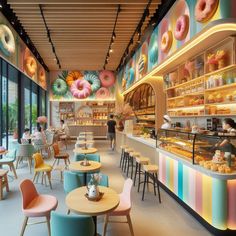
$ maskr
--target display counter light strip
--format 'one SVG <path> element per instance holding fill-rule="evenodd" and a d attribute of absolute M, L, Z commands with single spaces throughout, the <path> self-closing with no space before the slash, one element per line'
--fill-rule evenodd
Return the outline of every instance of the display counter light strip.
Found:
<path fill-rule="evenodd" d="M 159 152 L 159 180 L 176 195 L 210 224 L 216 228 L 222 230 L 229 229 L 236 230 L 236 180 L 222 180 L 208 176 L 183 164 L 181 161 L 177 161 Z"/>
<path fill-rule="evenodd" d="M 209 26 L 210 28 L 203 30 L 205 32 L 200 32 L 200 36 L 199 33 L 194 37 L 182 48 L 176 52 L 162 63 L 137 82 L 131 87 L 122 93 L 124 95 L 126 94 L 142 83 L 149 78 L 154 76 L 163 69 L 173 61 L 179 58 L 185 53 L 191 50 L 191 48 L 195 47 L 210 36 L 217 33 L 217 32 L 232 31 L 236 31 L 236 24 L 234 23 L 220 23 L 217 25 Z"/>

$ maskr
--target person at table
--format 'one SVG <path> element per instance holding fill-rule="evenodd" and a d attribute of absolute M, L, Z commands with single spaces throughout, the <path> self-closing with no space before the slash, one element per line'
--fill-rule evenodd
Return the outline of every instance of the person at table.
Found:
<path fill-rule="evenodd" d="M 116 135 L 115 133 L 116 125 L 116 121 L 114 119 L 114 115 L 112 114 L 111 113 L 110 118 L 107 123 L 108 131 L 107 129 L 108 133 L 107 136 L 110 141 L 110 147 L 113 151 L 115 147 L 115 139 Z"/>
<path fill-rule="evenodd" d="M 42 140 L 42 144 L 43 142 L 45 145 L 46 141 L 46 137 L 44 132 L 40 126 L 39 125 L 33 135 L 33 138 L 38 140 Z"/>
<path fill-rule="evenodd" d="M 21 143 L 30 143 L 31 141 L 30 129 L 29 128 L 25 128 L 24 132 L 21 139 Z"/>
<path fill-rule="evenodd" d="M 163 118 L 164 122 L 161 127 L 161 129 L 170 129 L 171 127 L 171 119 L 168 115 L 164 115 Z"/>
<path fill-rule="evenodd" d="M 236 150 L 234 140 L 230 140 L 230 138 L 224 138 L 222 142 L 222 140 L 215 145 L 216 147 L 225 152 L 230 152 L 234 154 L 236 154 Z M 234 120 L 230 118 L 226 118 L 223 120 L 223 124 L 222 124 L 224 132 L 225 132 L 224 135 L 235 136 L 236 134 L 236 124 Z"/>

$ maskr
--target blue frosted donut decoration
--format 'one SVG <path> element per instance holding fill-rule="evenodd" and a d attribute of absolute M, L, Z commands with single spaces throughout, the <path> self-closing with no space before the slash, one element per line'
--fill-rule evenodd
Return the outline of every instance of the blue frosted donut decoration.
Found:
<path fill-rule="evenodd" d="M 134 81 L 135 75 L 134 69 L 132 67 L 129 69 L 129 73 L 128 78 L 126 84 L 126 88 L 130 87 Z"/>
<path fill-rule="evenodd" d="M 9 56 L 15 52 L 15 42 L 13 34 L 9 27 L 3 24 L 1 24 L 0 27 L 0 48 L 6 56 Z"/>
<path fill-rule="evenodd" d="M 84 77 L 84 79 L 88 81 L 91 85 L 91 87 L 92 93 L 96 92 L 101 86 L 101 82 L 96 74 L 92 73 L 86 73 Z"/>
<path fill-rule="evenodd" d="M 150 53 L 150 61 L 152 64 L 153 66 L 156 62 L 157 64 L 158 58 L 158 47 L 156 42 L 151 48 Z"/>

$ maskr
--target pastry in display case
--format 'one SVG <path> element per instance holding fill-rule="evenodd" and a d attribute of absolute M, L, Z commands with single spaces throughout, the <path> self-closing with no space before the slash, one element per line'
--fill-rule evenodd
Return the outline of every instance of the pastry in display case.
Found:
<path fill-rule="evenodd" d="M 236 153 L 236 135 L 222 135 L 224 134 L 216 135 L 212 135 L 188 132 L 180 130 L 175 130 L 173 129 L 169 130 L 159 129 L 157 135 L 158 148 L 169 152 L 178 156 L 179 157 L 198 165 L 206 169 L 214 172 L 223 173 L 231 173 L 236 171 L 236 161 L 235 157 Z M 225 141 L 223 146 L 219 145 Z"/>

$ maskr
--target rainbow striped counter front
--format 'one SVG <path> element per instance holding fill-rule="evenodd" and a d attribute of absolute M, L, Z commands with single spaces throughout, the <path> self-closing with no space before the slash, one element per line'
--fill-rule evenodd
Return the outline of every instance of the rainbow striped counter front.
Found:
<path fill-rule="evenodd" d="M 213 226 L 215 230 L 233 232 L 230 230 L 236 230 L 236 175 L 219 174 L 206 170 L 198 165 L 194 165 L 187 161 L 173 154 L 158 148 L 159 156 L 159 178 L 160 182 L 180 199 L 189 207 L 206 221 L 208 225 Z"/>

